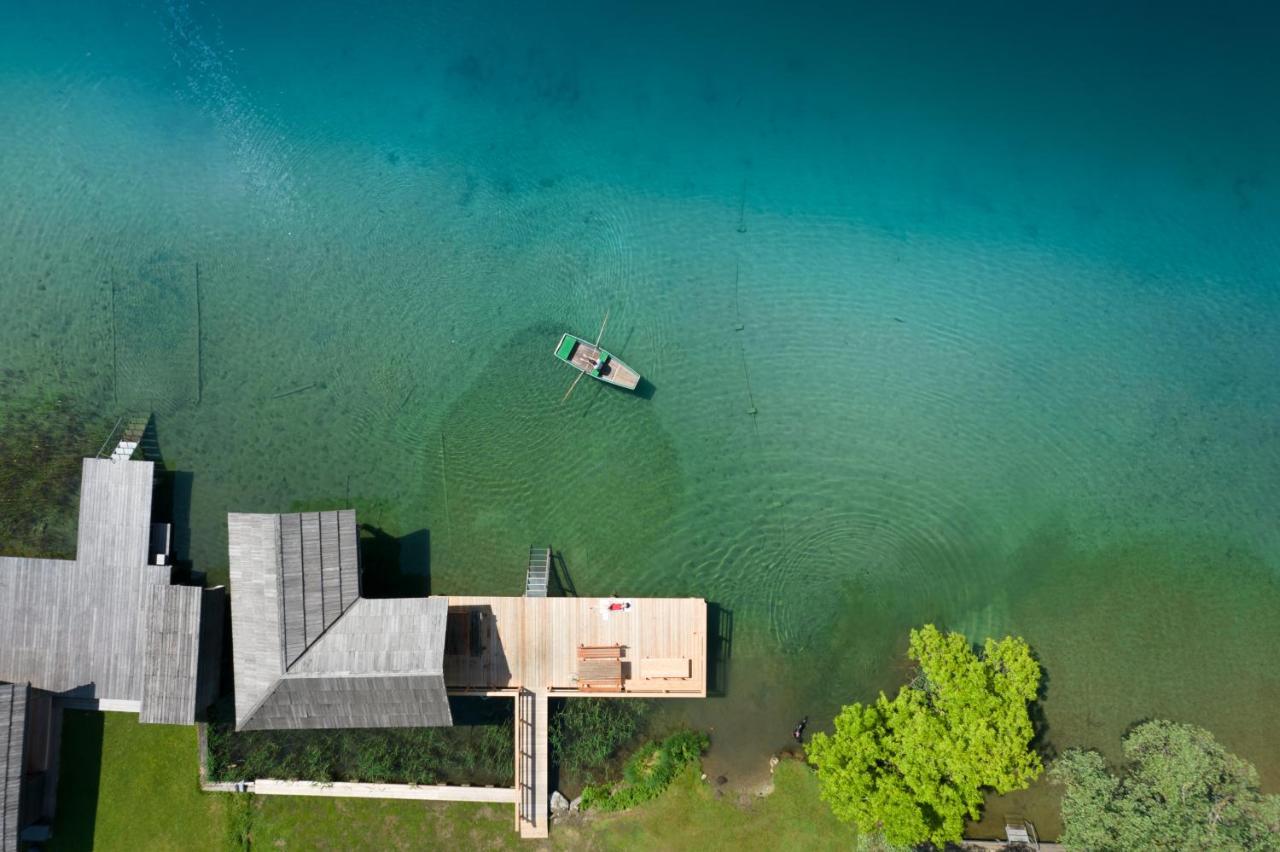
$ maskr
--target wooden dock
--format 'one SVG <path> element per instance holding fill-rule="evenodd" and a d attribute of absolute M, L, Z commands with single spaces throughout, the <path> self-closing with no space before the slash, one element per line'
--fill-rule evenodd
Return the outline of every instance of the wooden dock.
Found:
<path fill-rule="evenodd" d="M 707 614 L 705 600 L 693 598 L 672 599 L 479 597 L 448 596 L 449 619 L 444 660 L 445 685 L 452 694 L 512 694 L 519 689 L 548 693 L 553 697 L 601 694 L 595 691 L 579 689 L 579 646 L 620 646 L 622 685 L 615 697 L 706 697 Z M 612 604 L 627 606 L 623 610 L 610 611 Z"/>
<path fill-rule="evenodd" d="M 704 599 L 648 599 L 449 596 L 444 662 L 445 685 L 451 695 L 509 696 L 515 703 L 515 825 L 522 838 L 548 837 L 549 808 L 547 727 L 550 697 L 706 697 L 707 609 Z M 603 666 L 611 666 L 612 678 L 599 677 Z"/>

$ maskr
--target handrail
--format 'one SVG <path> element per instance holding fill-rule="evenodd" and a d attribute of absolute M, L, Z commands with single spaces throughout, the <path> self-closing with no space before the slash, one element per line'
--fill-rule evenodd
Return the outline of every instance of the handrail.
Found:
<path fill-rule="evenodd" d="M 120 415 L 115 424 L 112 428 L 103 444 L 100 448 L 96 455 L 97 458 L 103 458 L 106 448 L 111 445 L 112 441 L 124 420 L 124 415 Z"/>

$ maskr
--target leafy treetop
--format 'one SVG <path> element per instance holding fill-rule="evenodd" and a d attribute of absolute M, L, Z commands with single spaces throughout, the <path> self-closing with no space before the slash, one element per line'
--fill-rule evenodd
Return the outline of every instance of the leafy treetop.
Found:
<path fill-rule="evenodd" d="M 873 704 L 848 704 L 836 718 L 834 734 L 815 734 L 807 751 L 809 761 L 817 768 L 822 795 L 838 818 L 852 822 L 864 833 L 880 833 L 891 843 L 909 845 L 932 842 L 938 845 L 961 840 L 965 817 L 978 818 L 985 789 L 1001 793 L 1025 787 L 1043 771 L 1040 759 L 1030 746 L 1034 733 L 1028 707 L 1037 695 L 1041 672 L 1025 641 L 1011 637 L 987 641 L 979 656 L 961 633 L 944 634 L 931 624 L 910 633 L 909 657 L 919 663 L 920 675 L 891 700 L 882 693 Z"/>
<path fill-rule="evenodd" d="M 1208 731 L 1192 725 L 1156 720 L 1137 725 L 1123 740 L 1124 772 L 1119 776 L 1113 775 L 1098 752 L 1074 750 L 1064 753 L 1053 765 L 1050 776 L 1065 787 L 1062 809 L 1065 829 L 1061 840 L 1069 849 L 1108 850 L 1151 849 L 1178 850 L 1280 850 L 1280 796 L 1260 793 L 1258 775 L 1253 766 L 1225 750 Z"/>

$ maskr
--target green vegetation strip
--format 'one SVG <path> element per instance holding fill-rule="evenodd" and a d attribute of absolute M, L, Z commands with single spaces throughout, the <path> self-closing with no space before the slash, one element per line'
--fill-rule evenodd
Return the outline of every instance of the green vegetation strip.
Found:
<path fill-rule="evenodd" d="M 430 784 L 458 782 L 512 786 L 513 782 L 513 732 L 510 702 L 467 699 L 474 707 L 462 709 L 479 724 L 440 728 L 366 729 L 234 732 L 226 701 L 215 710 L 217 718 L 208 727 L 210 780 L 219 781 L 254 780 L 260 778 L 291 780 Z"/>
<path fill-rule="evenodd" d="M 222 849 L 315 849 L 319 850 L 444 848 L 524 848 L 514 831 L 510 807 L 478 804 L 281 797 L 200 793 L 197 782 L 196 734 L 194 728 L 140 725 L 132 715 L 68 712 L 64 729 L 64 753 L 55 840 L 46 847 L 53 850 Z M 659 797 L 625 812 L 588 814 L 554 826 L 549 843 L 552 848 L 579 849 L 849 849 L 856 845 L 850 829 L 838 822 L 818 799 L 816 776 L 798 761 L 785 761 L 775 770 L 775 792 L 744 807 L 700 781 L 698 765 L 688 765 Z"/>

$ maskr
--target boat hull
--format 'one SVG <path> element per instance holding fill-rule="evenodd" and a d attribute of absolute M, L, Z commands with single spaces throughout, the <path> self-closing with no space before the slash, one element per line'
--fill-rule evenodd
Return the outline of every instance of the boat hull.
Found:
<path fill-rule="evenodd" d="M 556 357 L 596 380 L 625 389 L 634 390 L 640 381 L 640 374 L 614 355 L 590 342 L 571 334 L 564 333 L 554 351 Z M 605 365 L 599 372 L 593 368 L 600 355 L 607 357 Z"/>

